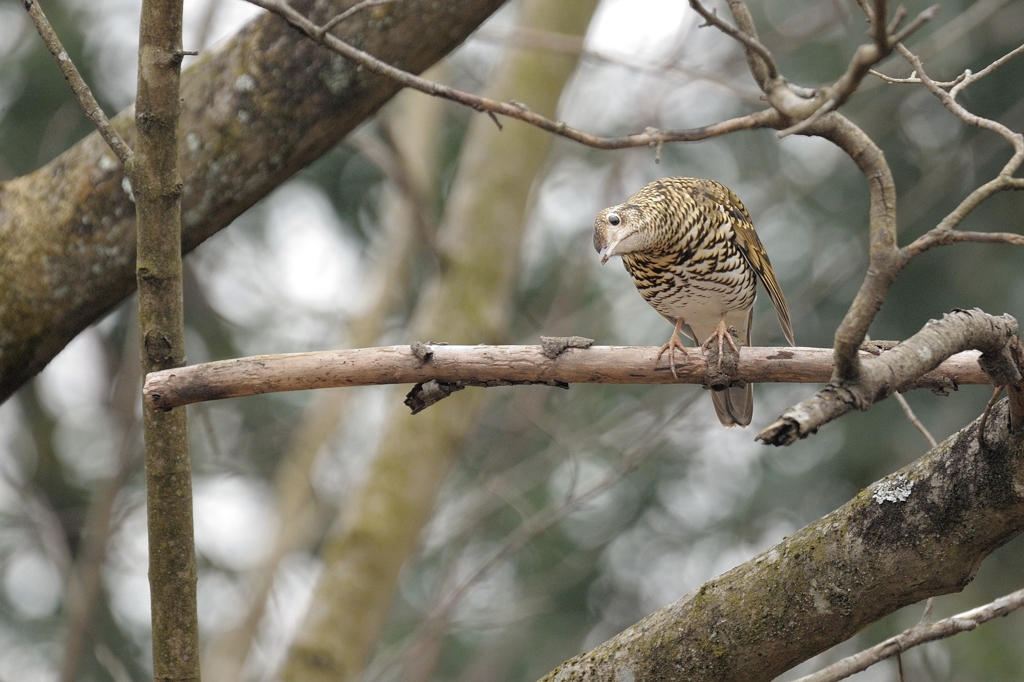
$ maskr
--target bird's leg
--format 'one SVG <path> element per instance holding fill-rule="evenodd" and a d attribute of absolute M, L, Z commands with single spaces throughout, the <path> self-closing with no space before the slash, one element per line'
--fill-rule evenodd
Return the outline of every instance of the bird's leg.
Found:
<path fill-rule="evenodd" d="M 724 352 L 724 343 L 727 342 L 734 351 L 739 355 L 739 350 L 729 330 L 725 324 L 725 313 L 723 313 L 714 333 L 706 340 L 701 348 L 709 349 L 713 341 L 717 340 L 718 350 L 718 357 L 717 364 L 719 369 L 721 369 L 723 352 Z"/>
<path fill-rule="evenodd" d="M 670 359 L 670 368 L 674 378 L 678 380 L 674 358 L 675 349 L 678 348 L 685 352 L 685 348 L 678 336 L 685 321 L 681 318 L 677 318 L 674 330 L 669 341 L 662 346 L 656 360 L 655 367 L 659 363 L 662 356 L 666 351 L 669 351 Z"/>

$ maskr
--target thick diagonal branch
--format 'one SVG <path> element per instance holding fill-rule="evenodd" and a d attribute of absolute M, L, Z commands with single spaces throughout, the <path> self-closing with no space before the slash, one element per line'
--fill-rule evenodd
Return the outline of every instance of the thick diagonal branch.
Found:
<path fill-rule="evenodd" d="M 788 445 L 815 432 L 823 425 L 855 409 L 862 410 L 911 384 L 917 378 L 932 370 L 953 354 L 970 349 L 982 351 L 979 362 L 994 385 L 1015 385 L 1021 383 L 1021 370 L 1014 355 L 1018 331 L 1016 319 L 1008 315 L 996 317 L 977 310 L 956 310 L 940 319 L 931 321 L 918 333 L 881 356 L 861 360 L 858 380 L 850 382 L 833 382 L 810 398 L 786 410 L 778 420 L 759 434 L 758 439 L 773 445 Z"/>

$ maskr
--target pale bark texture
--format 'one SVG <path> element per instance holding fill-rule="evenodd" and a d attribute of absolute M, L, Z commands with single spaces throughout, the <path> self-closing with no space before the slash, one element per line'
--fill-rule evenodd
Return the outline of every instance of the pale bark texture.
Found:
<path fill-rule="evenodd" d="M 435 382 L 457 390 L 466 386 L 496 386 L 516 384 L 540 384 L 565 387 L 572 383 L 633 384 L 709 384 L 711 379 L 719 377 L 714 355 L 695 348 L 675 351 L 680 357 L 675 377 L 657 347 L 588 346 L 589 339 L 554 337 L 549 341 L 580 341 L 577 346 L 471 346 L 423 344 L 248 357 L 200 364 L 151 374 L 143 387 L 147 402 L 163 410 L 203 401 L 275 392 L 338 387 Z M 833 372 L 833 352 L 829 349 L 758 347 L 743 347 L 727 378 L 745 382 L 827 383 Z M 906 362 L 909 353 L 899 347 L 876 357 L 867 352 L 862 355 L 876 361 L 894 389 L 930 388 L 939 391 L 954 389 L 960 384 L 987 384 L 991 382 L 979 365 L 978 351 L 957 352 L 924 372 Z M 896 364 L 897 355 L 905 359 L 902 365 Z"/>
<path fill-rule="evenodd" d="M 1024 530 L 1024 442 L 1010 434 L 1008 406 L 1004 400 L 993 411 L 986 426 L 987 449 L 979 446 L 977 420 L 915 462 L 866 488 L 846 505 L 788 537 L 768 551 L 714 579 L 619 634 L 601 646 L 564 663 L 544 678 L 544 682 L 594 682 L 703 680 L 756 682 L 771 680 L 793 666 L 841 642 L 886 615 L 928 597 L 958 591 L 973 579 L 984 557 Z"/>
<path fill-rule="evenodd" d="M 342 517 L 323 550 L 324 572 L 305 620 L 281 673 L 285 681 L 351 680 L 360 673 L 378 641 L 395 593 L 399 569 L 415 548 L 419 534 L 429 517 L 438 490 L 485 399 L 463 391 L 413 419 L 402 406 L 396 409 L 366 483 Z M 480 116 L 471 124 L 439 239 L 442 273 L 439 285 L 417 312 L 414 333 L 425 339 L 465 343 L 501 341 L 507 323 L 508 305 L 515 279 L 530 189 L 552 143 L 549 134 L 512 121 L 500 132 L 491 120 Z M 573 58 L 515 52 L 508 55 L 494 78 L 493 96 L 530 102 L 532 108 L 549 115 L 555 111 L 562 89 L 576 66 Z M 555 3 L 531 0 L 522 5 L 521 23 L 531 27 L 578 34 L 584 32 L 596 2 L 589 0 Z"/>
<path fill-rule="evenodd" d="M 183 224 L 182 247 L 186 253 L 223 227 L 299 170 L 326 152 L 398 91 L 398 84 L 360 69 L 303 36 L 275 16 L 261 16 L 220 46 L 200 56 L 182 75 L 180 149 Z M 37 171 L 0 185 L 0 351 L 0 402 L 40 370 L 79 332 L 135 290 L 135 212 L 119 162 L 97 132 Z M 333 31 L 343 39 L 405 69 L 419 73 L 456 47 L 505 0 L 453 0 L 442 3 L 413 0 L 379 6 L 356 14 Z M 321 24 L 353 3 L 296 0 L 294 6 Z M 132 109 L 113 117 L 112 126 L 132 145 L 135 137 Z"/>

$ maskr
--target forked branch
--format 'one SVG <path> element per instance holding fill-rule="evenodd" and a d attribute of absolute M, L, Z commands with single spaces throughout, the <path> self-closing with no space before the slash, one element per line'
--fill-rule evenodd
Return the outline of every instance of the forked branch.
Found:
<path fill-rule="evenodd" d="M 1022 370 L 1015 350 L 1019 346 L 1017 321 L 1009 315 L 991 316 L 979 310 L 956 310 L 939 320 L 930 321 L 921 331 L 882 355 L 862 360 L 859 381 L 843 384 L 831 383 L 810 398 L 786 410 L 777 421 L 762 431 L 756 438 L 770 445 L 788 445 L 815 432 L 823 425 L 855 409 L 865 410 L 873 404 L 905 388 L 908 383 L 938 366 L 945 358 L 969 349 L 981 350 L 980 364 L 994 385 L 1022 385 Z M 1019 424 L 1024 418 L 1024 414 L 1014 414 L 1012 410 L 1009 418 Z"/>

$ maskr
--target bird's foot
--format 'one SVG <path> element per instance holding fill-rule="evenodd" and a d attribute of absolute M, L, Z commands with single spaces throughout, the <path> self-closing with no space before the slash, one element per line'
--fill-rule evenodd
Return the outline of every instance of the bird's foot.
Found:
<path fill-rule="evenodd" d="M 737 333 L 734 327 L 727 327 L 723 319 L 718 324 L 714 333 L 702 344 L 702 349 L 709 350 L 711 349 L 713 342 L 717 341 L 717 365 L 720 370 L 723 361 L 724 345 L 726 342 L 738 356 L 739 349 L 734 339 Z"/>
<path fill-rule="evenodd" d="M 656 359 L 655 368 L 659 364 L 662 356 L 667 350 L 669 353 L 669 365 L 674 378 L 677 380 L 679 379 L 674 358 L 675 349 L 678 348 L 685 354 L 685 347 L 674 332 L 669 341 L 662 346 Z"/>

